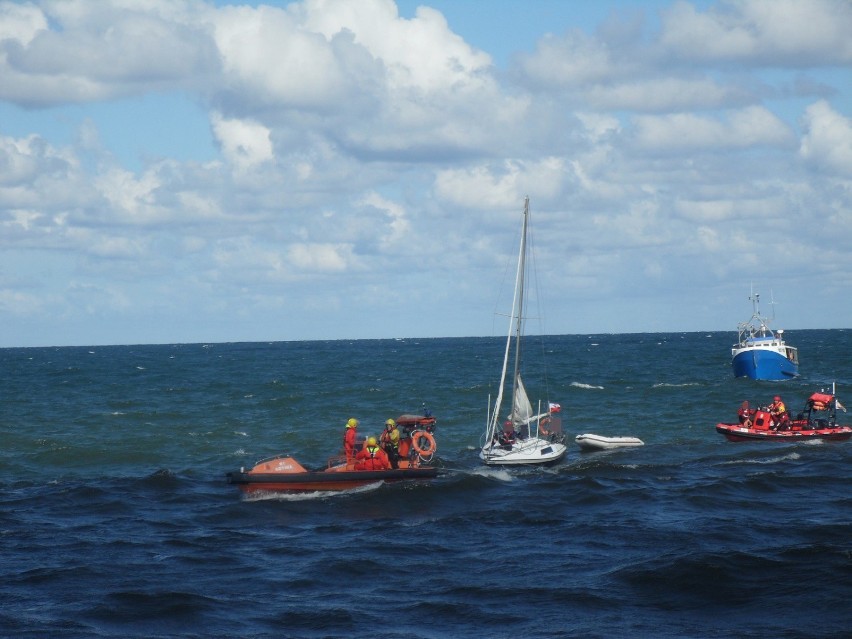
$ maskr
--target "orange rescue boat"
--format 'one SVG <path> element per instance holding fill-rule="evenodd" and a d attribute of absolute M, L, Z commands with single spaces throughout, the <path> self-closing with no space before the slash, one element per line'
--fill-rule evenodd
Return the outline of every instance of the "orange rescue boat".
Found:
<path fill-rule="evenodd" d="M 251 468 L 227 473 L 227 483 L 237 485 L 244 493 L 269 492 L 292 492 L 343 491 L 379 482 L 392 482 L 419 479 L 431 479 L 437 476 L 438 468 L 430 464 L 437 448 L 433 433 L 436 421 L 429 413 L 425 415 L 402 415 L 396 421 L 401 431 L 398 468 L 383 470 L 357 470 L 354 459 L 347 461 L 342 455 L 329 459 L 326 467 L 316 470 L 308 470 L 292 457 L 287 455 L 280 455 L 260 461 Z"/>

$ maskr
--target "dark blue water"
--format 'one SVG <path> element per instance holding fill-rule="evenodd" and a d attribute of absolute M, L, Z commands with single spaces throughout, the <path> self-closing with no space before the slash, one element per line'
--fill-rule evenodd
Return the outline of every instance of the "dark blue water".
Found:
<path fill-rule="evenodd" d="M 787 337 L 800 349 L 802 378 L 780 383 L 733 379 L 728 356 L 734 333 L 556 336 L 547 340 L 547 365 L 526 372 L 531 396 L 561 402 L 567 432 L 641 436 L 647 446 L 606 453 L 581 453 L 573 443 L 564 462 L 553 467 L 503 470 L 482 467 L 475 453 L 499 371 L 503 340 L 490 338 L 57 348 L 0 349 L 0 635 L 7 637 L 428 637 L 847 637 L 852 624 L 852 443 L 730 443 L 714 432 L 715 422 L 732 419 L 741 400 L 763 401 L 780 391 L 791 410 L 798 411 L 809 393 L 837 382 L 839 398 L 852 406 L 852 331 L 791 331 Z M 284 450 L 315 466 L 339 449 L 345 419 L 358 416 L 362 433 L 378 432 L 386 418 L 420 410 L 424 403 L 435 413 L 442 475 L 432 482 L 388 485 L 346 494 L 247 500 L 223 479 L 226 472 Z"/>

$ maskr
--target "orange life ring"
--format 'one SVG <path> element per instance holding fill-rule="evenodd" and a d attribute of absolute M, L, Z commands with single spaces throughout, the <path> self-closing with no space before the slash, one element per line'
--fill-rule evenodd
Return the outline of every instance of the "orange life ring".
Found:
<path fill-rule="evenodd" d="M 433 435 L 427 431 L 415 431 L 412 435 L 412 448 L 425 462 L 427 457 L 431 459 L 436 449 L 436 442 Z M 424 440 L 427 446 L 422 445 Z"/>

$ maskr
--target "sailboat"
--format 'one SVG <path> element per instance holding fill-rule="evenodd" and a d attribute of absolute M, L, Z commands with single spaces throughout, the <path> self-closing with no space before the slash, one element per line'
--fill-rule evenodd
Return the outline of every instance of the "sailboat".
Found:
<path fill-rule="evenodd" d="M 524 320 L 524 287 L 526 276 L 527 236 L 529 224 L 529 197 L 524 202 L 523 220 L 516 280 L 499 389 L 493 408 L 489 407 L 485 431 L 481 444 L 480 457 L 487 465 L 515 465 L 546 464 L 556 462 L 564 456 L 566 451 L 560 418 L 554 414 L 561 410 L 558 404 L 547 403 L 547 410 L 542 410 L 540 403 L 537 411 L 533 409 L 520 375 L 522 337 Z M 502 422 L 500 416 L 507 384 L 510 388 L 511 398 L 508 418 Z M 513 355 L 513 369 L 509 377 L 510 355 Z"/>

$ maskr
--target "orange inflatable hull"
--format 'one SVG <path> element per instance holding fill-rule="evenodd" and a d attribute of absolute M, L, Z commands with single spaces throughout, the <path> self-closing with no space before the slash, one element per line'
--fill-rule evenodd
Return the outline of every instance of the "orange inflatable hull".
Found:
<path fill-rule="evenodd" d="M 342 491 L 383 481 L 390 482 L 420 479 L 430 479 L 437 476 L 437 468 L 430 466 L 412 466 L 408 460 L 400 460 L 398 469 L 378 470 L 356 470 L 352 462 L 347 463 L 343 459 L 331 461 L 326 469 L 312 471 L 306 469 L 292 457 L 280 456 L 259 462 L 250 470 L 243 470 L 227 473 L 228 483 L 236 485 L 246 493 L 261 492 L 293 492 Z"/>

